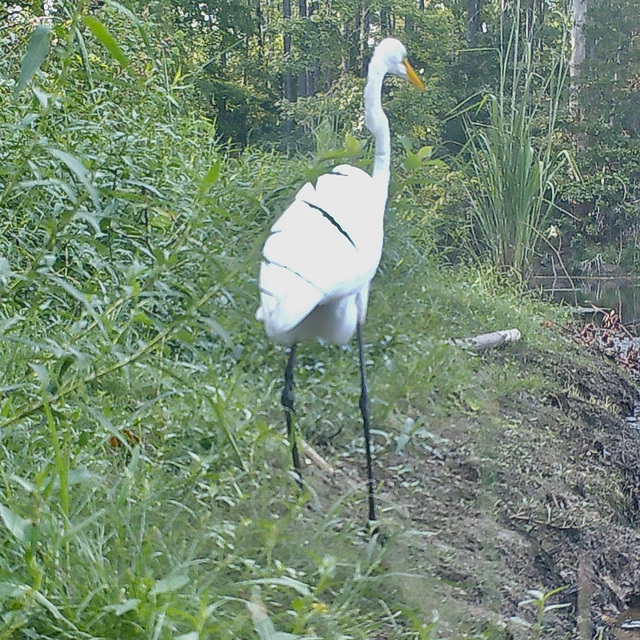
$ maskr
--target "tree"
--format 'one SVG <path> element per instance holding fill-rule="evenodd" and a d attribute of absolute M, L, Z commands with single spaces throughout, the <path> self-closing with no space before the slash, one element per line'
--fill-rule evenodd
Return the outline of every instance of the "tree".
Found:
<path fill-rule="evenodd" d="M 579 78 L 581 66 L 586 57 L 586 40 L 585 27 L 588 4 L 588 0 L 573 0 L 572 11 L 571 46 L 570 73 L 571 82 L 570 91 L 570 110 L 575 121 L 579 123 L 582 119 L 582 114 L 579 102 Z"/>
<path fill-rule="evenodd" d="M 469 48 L 473 48 L 477 46 L 477 36 L 480 25 L 480 0 L 467 0 L 467 44 Z"/>
<path fill-rule="evenodd" d="M 291 48 L 291 36 L 289 32 L 289 25 L 291 21 L 291 0 L 283 0 L 282 9 L 282 14 L 284 26 L 283 43 L 284 82 L 283 85 L 283 96 L 285 101 L 292 102 L 294 98 L 293 93 L 292 73 L 290 68 Z M 292 123 L 290 118 L 286 116 L 284 125 L 285 135 L 288 142 L 292 132 Z"/>

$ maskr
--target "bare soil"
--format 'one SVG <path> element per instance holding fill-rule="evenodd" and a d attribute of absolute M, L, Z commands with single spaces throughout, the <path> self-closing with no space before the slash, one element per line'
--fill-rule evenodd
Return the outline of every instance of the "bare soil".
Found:
<path fill-rule="evenodd" d="M 544 383 L 535 391 L 514 391 L 495 400 L 495 406 L 469 407 L 460 399 L 460 410 L 417 431 L 400 453 L 378 451 L 375 473 L 381 484 L 382 527 L 388 534 L 386 568 L 399 599 L 425 612 L 426 618 L 439 609 L 438 637 L 529 638 L 589 638 L 640 640 L 640 630 L 622 630 L 621 625 L 626 618 L 640 617 L 634 609 L 640 606 L 640 425 L 628 420 L 640 402 L 638 387 L 630 375 L 592 345 L 569 345 L 566 354 L 532 350 L 525 343 L 483 356 L 488 360 L 507 360 L 520 375 L 543 375 Z M 544 593 L 565 587 L 545 603 L 568 605 L 543 613 L 539 628 L 535 603 L 519 606 L 533 588 Z M 363 467 L 341 464 L 343 471 L 357 480 L 365 476 Z"/>

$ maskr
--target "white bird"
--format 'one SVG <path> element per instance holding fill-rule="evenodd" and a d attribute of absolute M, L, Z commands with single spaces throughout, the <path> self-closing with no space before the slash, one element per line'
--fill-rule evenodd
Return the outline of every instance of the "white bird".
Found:
<path fill-rule="evenodd" d="M 318 179 L 316 185 L 307 182 L 297 194 L 293 202 L 273 225 L 264 246 L 259 276 L 260 304 L 255 317 L 264 323 L 267 335 L 276 342 L 290 347 L 282 399 L 292 451 L 293 463 L 301 484 L 301 468 L 292 418 L 293 408 L 293 373 L 297 343 L 308 338 L 319 338 L 335 344 L 345 344 L 357 333 L 361 373 L 361 393 L 359 405 L 362 413 L 365 441 L 370 522 L 376 520 L 371 454 L 369 402 L 366 381 L 362 329 L 366 314 L 370 284 L 380 261 L 383 242 L 383 222 L 390 176 L 390 133 L 381 98 L 383 79 L 389 73 L 405 78 L 422 91 L 425 87 L 409 62 L 404 45 L 396 39 L 386 38 L 376 47 L 369 65 L 364 97 L 365 123 L 375 140 L 375 155 L 372 175 L 350 165 L 340 165 Z"/>

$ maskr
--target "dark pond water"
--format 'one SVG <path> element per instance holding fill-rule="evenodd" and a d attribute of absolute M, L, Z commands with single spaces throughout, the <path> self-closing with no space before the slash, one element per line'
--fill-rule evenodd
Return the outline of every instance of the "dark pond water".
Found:
<path fill-rule="evenodd" d="M 640 324 L 640 278 L 625 278 L 595 277 L 583 278 L 577 277 L 572 279 L 540 276 L 533 279 L 532 286 L 557 301 L 564 301 L 575 307 L 589 307 L 593 305 L 607 310 L 614 309 L 618 312 L 625 324 Z"/>

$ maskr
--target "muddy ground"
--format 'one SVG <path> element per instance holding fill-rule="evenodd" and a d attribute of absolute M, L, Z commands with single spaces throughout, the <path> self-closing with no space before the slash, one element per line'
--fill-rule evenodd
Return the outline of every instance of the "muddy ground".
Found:
<path fill-rule="evenodd" d="M 400 599 L 430 616 L 437 608 L 439 619 L 436 637 L 531 638 L 590 638 L 640 640 L 640 630 L 622 630 L 625 620 L 640 618 L 640 426 L 627 419 L 640 404 L 639 388 L 630 375 L 594 346 L 569 344 L 565 355 L 530 349 L 524 343 L 502 350 L 494 350 L 483 357 L 489 360 L 511 360 L 519 375 L 540 374 L 545 380 L 536 391 L 517 390 L 497 399 L 494 407 L 462 407 L 446 418 L 417 431 L 401 453 L 379 452 L 375 472 L 380 483 L 383 528 L 390 534 L 385 562 Z M 545 593 L 561 587 L 565 588 L 544 603 L 567 605 L 538 615 L 537 604 L 519 605 L 534 589 Z M 365 471 L 344 461 L 340 469 L 358 481 Z"/>

